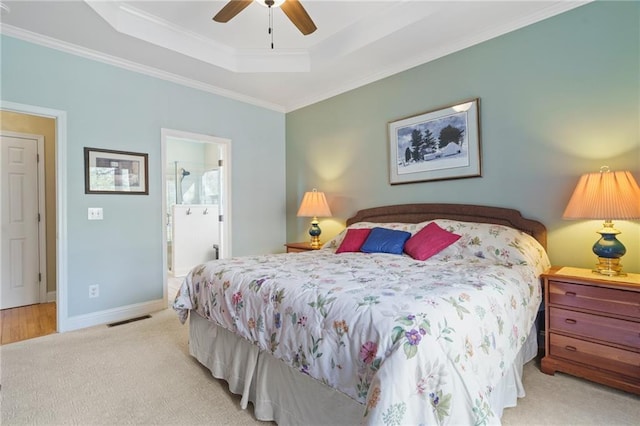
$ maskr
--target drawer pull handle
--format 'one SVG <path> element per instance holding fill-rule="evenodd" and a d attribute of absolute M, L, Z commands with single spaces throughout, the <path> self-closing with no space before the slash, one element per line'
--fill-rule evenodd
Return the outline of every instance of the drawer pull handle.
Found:
<path fill-rule="evenodd" d="M 565 350 L 575 352 L 577 351 L 576 347 L 572 346 L 567 346 L 569 345 L 565 346 Z"/>
<path fill-rule="evenodd" d="M 576 293 L 574 292 L 565 292 L 565 295 L 571 297 L 575 297 L 576 295 Z"/>
<path fill-rule="evenodd" d="M 565 318 L 565 323 L 570 324 L 575 324 L 578 322 L 574 319 L 567 318 L 566 320 Z"/>

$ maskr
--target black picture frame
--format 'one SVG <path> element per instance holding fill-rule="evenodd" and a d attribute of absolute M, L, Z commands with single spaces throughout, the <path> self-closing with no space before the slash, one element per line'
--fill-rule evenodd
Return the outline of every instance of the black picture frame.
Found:
<path fill-rule="evenodd" d="M 85 194 L 117 194 L 140 195 L 148 195 L 148 154 L 132 152 L 84 147 L 85 175 Z"/>

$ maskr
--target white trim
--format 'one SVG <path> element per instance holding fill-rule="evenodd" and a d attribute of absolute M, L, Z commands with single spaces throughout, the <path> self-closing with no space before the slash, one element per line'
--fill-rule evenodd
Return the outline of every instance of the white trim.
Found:
<path fill-rule="evenodd" d="M 51 292 L 47 292 L 46 296 L 45 303 L 54 302 L 56 301 L 56 297 L 57 297 L 56 291 L 49 291 Z"/>
<path fill-rule="evenodd" d="M 45 159 L 44 136 L 38 134 L 38 162 L 37 166 L 38 174 L 38 194 L 39 234 L 39 246 L 40 300 L 41 303 L 45 303 L 47 295 L 47 245 L 46 222 L 46 209 L 45 186 Z"/>
<path fill-rule="evenodd" d="M 224 193 L 222 208 L 223 219 L 221 233 L 221 241 L 225 241 L 219 256 L 221 259 L 232 257 L 232 251 L 231 225 L 232 217 L 232 187 L 231 182 L 232 178 L 231 157 L 232 159 L 231 151 L 232 147 L 231 140 L 225 139 L 218 142 L 221 149 L 221 158 L 223 162 L 223 175 L 224 177 L 222 185 L 223 195 Z"/>
<path fill-rule="evenodd" d="M 232 252 L 231 245 L 231 207 L 232 203 L 231 198 L 231 140 L 213 136 L 171 129 L 161 128 L 161 175 L 163 180 L 161 201 L 162 244 L 163 248 L 162 255 L 163 293 L 163 297 L 168 303 L 168 282 L 167 278 L 168 270 L 167 235 L 166 219 L 168 214 L 167 207 L 166 175 L 167 171 L 166 146 L 168 137 L 169 138 L 217 144 L 220 149 L 220 155 L 223 162 L 223 193 L 221 209 L 222 209 L 223 220 L 220 231 L 221 250 L 219 254 L 219 258 L 226 258 L 230 257 Z"/>
<path fill-rule="evenodd" d="M 76 45 L 3 23 L 0 27 L 0 33 L 12 37 L 53 49 L 117 67 L 199 90 L 278 112 L 285 112 L 285 108 L 281 105 L 276 104 L 245 95 L 174 74 L 152 67 L 144 65 Z"/>
<path fill-rule="evenodd" d="M 70 331 L 98 325 L 106 324 L 114 322 L 121 321 L 153 313 L 167 308 L 167 304 L 165 300 L 155 300 L 153 301 L 140 303 L 91 313 L 82 315 L 75 316 L 68 318 L 65 331 Z"/>
<path fill-rule="evenodd" d="M 52 118 L 56 119 L 56 212 L 57 222 L 56 226 L 57 246 L 57 274 L 56 278 L 57 314 L 57 332 L 67 331 L 68 307 L 66 296 L 67 292 L 67 198 L 67 112 L 49 108 L 4 101 L 0 100 L 0 109 Z"/>
<path fill-rule="evenodd" d="M 165 129 L 161 129 L 161 183 L 161 203 L 162 245 L 162 257 L 161 272 L 163 279 L 163 299 L 168 304 L 168 263 L 167 220 L 168 216 L 167 207 L 167 192 L 166 175 L 167 171 L 166 162 L 166 142 Z"/>

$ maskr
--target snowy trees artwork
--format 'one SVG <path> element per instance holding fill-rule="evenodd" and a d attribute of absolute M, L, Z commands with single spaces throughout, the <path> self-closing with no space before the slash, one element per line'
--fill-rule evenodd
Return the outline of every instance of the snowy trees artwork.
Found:
<path fill-rule="evenodd" d="M 478 98 L 455 105 L 389 123 L 390 161 L 390 184 L 477 176 L 480 176 L 480 153 L 478 127 Z"/>

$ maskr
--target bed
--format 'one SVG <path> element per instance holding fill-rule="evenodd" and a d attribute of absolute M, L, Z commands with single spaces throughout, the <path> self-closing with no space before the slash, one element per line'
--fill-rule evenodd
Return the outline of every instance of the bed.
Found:
<path fill-rule="evenodd" d="M 516 405 L 517 397 L 523 397 L 522 366 L 538 354 L 535 321 L 541 301 L 540 274 L 550 266 L 546 251 L 546 229 L 540 222 L 523 218 L 515 209 L 457 204 L 410 204 L 363 209 L 347 221 L 347 228 L 317 251 L 242 257 L 212 261 L 192 269 L 183 282 L 173 306 L 182 322 L 189 321 L 189 352 L 217 378 L 227 381 L 230 391 L 240 395 L 242 409 L 252 402 L 256 418 L 286 424 L 498 424 L 504 408 Z M 403 237 L 404 251 L 411 245 L 410 255 L 387 250 L 390 235 Z M 415 254 L 429 246 L 426 260 Z M 367 234 L 363 245 L 357 239 Z M 379 240 L 371 245 L 374 233 Z"/>

